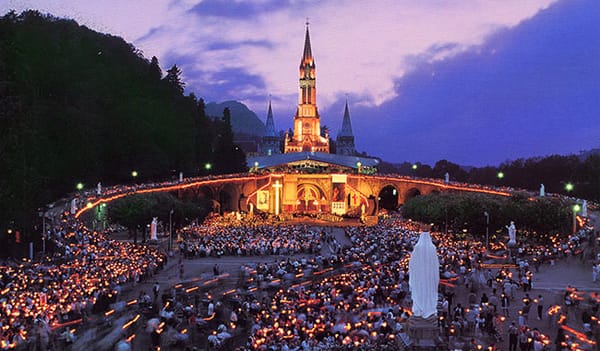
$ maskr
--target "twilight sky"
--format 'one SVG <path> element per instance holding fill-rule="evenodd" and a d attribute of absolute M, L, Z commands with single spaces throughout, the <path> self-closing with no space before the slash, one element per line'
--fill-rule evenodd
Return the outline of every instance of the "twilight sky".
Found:
<path fill-rule="evenodd" d="M 440 0 L 314 1 L 292 0 L 112 0 L 94 1 L 72 0 L 0 0 L 0 14 L 12 9 L 19 12 L 29 8 L 73 19 L 95 30 L 120 36 L 142 50 L 146 57 L 157 56 L 164 71 L 174 63 L 182 68 L 187 91 L 211 101 L 239 100 L 249 106 L 264 122 L 270 93 L 277 130 L 291 128 L 297 101 L 298 71 L 302 50 L 306 18 L 310 20 L 311 41 L 317 69 L 317 102 L 322 120 L 334 137 L 341 126 L 344 100 L 348 97 L 357 149 L 393 162 L 403 161 L 433 163 L 441 158 L 465 165 L 496 165 L 506 160 L 526 157 L 573 153 L 600 146 L 600 0 L 475 0 L 453 1 Z"/>

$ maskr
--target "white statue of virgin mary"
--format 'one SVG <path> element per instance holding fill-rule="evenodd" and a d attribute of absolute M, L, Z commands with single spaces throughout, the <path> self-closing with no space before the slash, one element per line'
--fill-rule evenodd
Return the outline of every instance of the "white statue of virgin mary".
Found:
<path fill-rule="evenodd" d="M 418 241 L 414 248 L 409 261 L 409 286 L 413 303 L 412 310 L 414 316 L 419 317 L 428 318 L 437 314 L 438 289 L 439 281 L 439 263 L 436 248 L 433 243 L 429 232 L 422 232 L 419 237 Z"/>

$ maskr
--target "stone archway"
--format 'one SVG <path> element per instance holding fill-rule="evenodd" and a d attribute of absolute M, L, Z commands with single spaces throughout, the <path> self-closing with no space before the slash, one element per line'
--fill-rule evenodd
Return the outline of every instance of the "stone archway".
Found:
<path fill-rule="evenodd" d="M 404 197 L 404 202 L 405 202 L 413 198 L 421 195 L 421 190 L 417 188 L 414 187 L 407 190 Z"/>
<path fill-rule="evenodd" d="M 389 211 L 396 211 L 398 208 L 398 191 L 395 187 L 391 185 L 387 185 L 381 189 L 378 195 L 378 199 L 379 207 L 385 209 Z"/>
<path fill-rule="evenodd" d="M 303 183 L 297 185 L 296 192 L 296 201 L 295 212 L 302 213 L 316 213 L 324 211 L 326 209 L 328 202 L 324 192 L 321 188 L 314 184 L 310 183 Z"/>
<path fill-rule="evenodd" d="M 206 185 L 199 187 L 197 191 L 198 197 L 203 197 L 209 199 L 216 200 L 215 194 L 214 190 L 210 187 Z"/>
<path fill-rule="evenodd" d="M 221 212 L 230 212 L 239 210 L 239 193 L 234 184 L 225 184 L 220 190 L 218 194 L 218 200 L 221 206 Z"/>

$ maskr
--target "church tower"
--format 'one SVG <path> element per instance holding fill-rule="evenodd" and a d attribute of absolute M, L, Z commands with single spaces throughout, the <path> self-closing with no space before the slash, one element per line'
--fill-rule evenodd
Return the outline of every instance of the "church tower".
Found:
<path fill-rule="evenodd" d="M 328 134 L 323 138 L 320 134 L 321 125 L 316 102 L 316 68 L 312 52 L 309 33 L 308 22 L 306 26 L 304 49 L 299 69 L 299 101 L 296 114 L 294 118 L 294 131 L 292 136 L 286 135 L 284 149 L 284 153 L 299 152 L 318 152 L 329 153 L 329 141 Z"/>
<path fill-rule="evenodd" d="M 336 153 L 341 155 L 354 156 L 356 153 L 354 139 L 348 106 L 348 102 L 346 100 L 344 116 L 341 129 L 338 133 L 336 139 Z"/>
<path fill-rule="evenodd" d="M 280 154 L 279 142 L 279 138 L 277 135 L 276 130 L 274 124 L 273 114 L 271 105 L 271 101 L 269 99 L 269 104 L 266 122 L 266 131 L 263 137 L 261 150 L 264 155 Z"/>

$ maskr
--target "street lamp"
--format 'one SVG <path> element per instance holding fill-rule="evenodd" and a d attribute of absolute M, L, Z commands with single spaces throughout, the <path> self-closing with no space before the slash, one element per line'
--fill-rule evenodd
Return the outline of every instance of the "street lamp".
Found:
<path fill-rule="evenodd" d="M 417 170 L 418 166 L 417 164 L 413 164 L 412 167 L 413 170 Z"/>
<path fill-rule="evenodd" d="M 360 175 L 361 171 L 362 164 L 359 160 L 356 164 L 357 168 L 357 173 L 359 173 Z"/>
<path fill-rule="evenodd" d="M 169 252 L 173 251 L 172 250 L 172 216 L 174 212 L 174 211 L 172 208 L 169 213 Z"/>
<path fill-rule="evenodd" d="M 489 214 L 486 210 L 484 213 L 484 215 L 486 218 L 486 250 L 489 249 Z"/>
<path fill-rule="evenodd" d="M 579 204 L 575 204 L 572 208 L 573 212 L 573 223 L 572 234 L 575 235 L 576 233 L 576 232 L 577 220 L 576 222 L 577 212 L 579 212 L 581 210 L 581 206 Z"/>
<path fill-rule="evenodd" d="M 565 190 L 569 192 L 573 191 L 574 187 L 573 183 L 569 182 L 565 184 Z"/>
<path fill-rule="evenodd" d="M 499 179 L 503 179 L 505 175 L 504 172 L 500 171 L 497 173 L 497 178 Z"/>
<path fill-rule="evenodd" d="M 84 188 L 84 184 L 80 182 L 76 184 L 76 189 L 80 191 L 81 190 Z"/>
<path fill-rule="evenodd" d="M 137 171 L 133 170 L 131 173 L 131 175 L 134 179 L 135 178 L 139 175 Z"/>
<path fill-rule="evenodd" d="M 204 167 L 206 171 L 210 171 L 212 169 L 212 165 L 210 163 L 206 163 Z"/>

